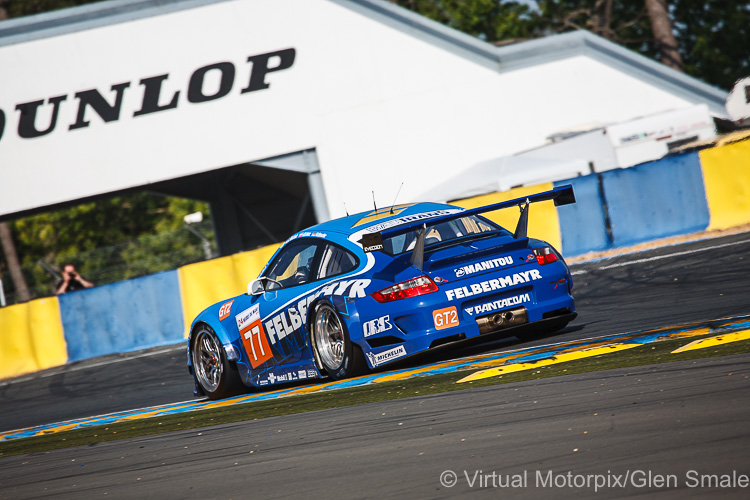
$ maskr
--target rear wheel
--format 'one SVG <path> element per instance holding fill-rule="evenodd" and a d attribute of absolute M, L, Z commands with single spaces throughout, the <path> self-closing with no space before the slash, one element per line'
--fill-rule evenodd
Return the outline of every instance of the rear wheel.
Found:
<path fill-rule="evenodd" d="M 218 399 L 239 393 L 243 387 L 236 368 L 230 364 L 220 343 L 214 332 L 206 325 L 200 325 L 194 333 L 192 343 L 192 364 L 196 381 L 209 399 Z"/>
<path fill-rule="evenodd" d="M 316 356 L 330 377 L 337 380 L 350 377 L 364 373 L 367 367 L 361 349 L 350 340 L 346 327 L 333 307 L 329 303 L 323 302 L 316 307 L 312 329 L 312 340 Z"/>

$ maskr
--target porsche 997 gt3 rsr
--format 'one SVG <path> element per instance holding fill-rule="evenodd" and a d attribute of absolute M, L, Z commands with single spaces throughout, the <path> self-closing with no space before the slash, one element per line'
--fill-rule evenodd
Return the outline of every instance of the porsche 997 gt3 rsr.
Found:
<path fill-rule="evenodd" d="M 517 335 L 523 328 L 550 331 L 562 328 L 576 317 L 570 272 L 560 254 L 548 242 L 526 237 L 529 203 L 554 199 L 556 206 L 575 202 L 572 187 L 566 186 L 538 194 L 469 210 L 446 204 L 420 203 L 372 211 L 329 221 L 294 234 L 278 249 L 257 278 L 249 283 L 247 293 L 212 305 L 199 314 L 191 326 L 188 344 L 188 367 L 196 382 L 196 393 L 219 399 L 243 389 L 324 377 L 340 379 L 357 375 L 434 347 L 491 334 Z M 518 225 L 513 233 L 483 217 L 483 213 L 515 206 L 522 207 Z"/>

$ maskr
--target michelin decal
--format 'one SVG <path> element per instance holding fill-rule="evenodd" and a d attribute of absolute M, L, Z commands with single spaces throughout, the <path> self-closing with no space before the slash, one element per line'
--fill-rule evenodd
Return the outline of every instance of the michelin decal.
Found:
<path fill-rule="evenodd" d="M 407 353 L 403 345 L 377 354 L 367 353 L 367 356 L 373 368 L 382 364 L 388 362 L 406 355 Z"/>

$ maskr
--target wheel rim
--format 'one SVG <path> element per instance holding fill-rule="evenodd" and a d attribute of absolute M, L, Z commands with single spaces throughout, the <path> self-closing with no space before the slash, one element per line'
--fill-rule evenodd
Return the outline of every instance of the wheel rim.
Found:
<path fill-rule="evenodd" d="M 194 352 L 194 367 L 197 378 L 203 389 L 209 392 L 215 392 L 220 384 L 223 371 L 223 366 L 220 349 L 213 335 L 205 330 L 200 330 L 197 335 Z"/>
<path fill-rule="evenodd" d="M 344 352 L 345 340 L 342 326 L 335 312 L 325 305 L 318 312 L 314 329 L 316 346 L 322 362 L 330 369 L 336 369 L 340 367 L 344 358 Z"/>

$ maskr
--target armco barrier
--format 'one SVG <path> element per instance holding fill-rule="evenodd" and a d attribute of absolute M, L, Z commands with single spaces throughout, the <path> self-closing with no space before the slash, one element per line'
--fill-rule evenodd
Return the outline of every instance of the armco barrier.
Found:
<path fill-rule="evenodd" d="M 562 252 L 566 257 L 585 253 L 591 251 L 598 251 L 607 249 L 611 244 L 608 238 L 598 176 L 594 174 L 554 183 L 556 188 L 567 184 L 572 185 L 576 198 L 575 204 L 558 207 L 558 213 L 562 238 Z"/>
<path fill-rule="evenodd" d="M 39 299 L 26 303 L 0 308 L 0 379 L 24 374 L 64 364 L 67 360 L 66 347 L 60 317 L 60 313 L 57 297 Z"/>
<path fill-rule="evenodd" d="M 193 319 L 204 309 L 214 303 L 245 292 L 249 281 L 257 277 L 263 267 L 280 245 L 276 244 L 264 247 L 251 251 L 211 260 L 188 265 L 178 269 L 182 307 L 184 317 L 185 333 L 189 328 Z"/>
<path fill-rule="evenodd" d="M 613 247 L 625 246 L 658 238 L 700 231 L 708 226 L 709 216 L 699 159 L 697 153 L 689 153 L 639 165 L 630 168 L 607 171 L 603 173 L 604 189 L 612 230 Z"/>
<path fill-rule="evenodd" d="M 750 223 L 750 138 L 741 141 L 700 151 L 699 155 L 701 163 L 706 194 L 710 211 L 710 222 L 709 229 L 724 229 Z"/>
<path fill-rule="evenodd" d="M 542 239 L 550 243 L 559 250 L 562 242 L 558 212 L 552 201 L 531 204 L 529 211 L 528 232 L 529 237 Z M 506 192 L 493 193 L 455 201 L 451 204 L 466 208 L 473 208 L 501 202 L 539 192 L 553 189 L 552 182 L 533 186 L 514 188 Z M 519 209 L 514 207 L 484 214 L 488 218 L 513 232 L 515 228 L 520 214 Z"/>
<path fill-rule="evenodd" d="M 152 275 L 66 294 L 59 296 L 60 312 L 65 338 L 67 342 L 68 360 L 72 361 L 119 352 L 124 352 L 177 342 L 183 339 L 184 328 L 177 271 L 169 271 Z"/>

